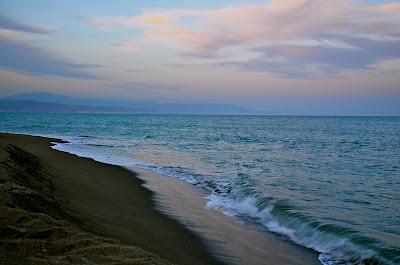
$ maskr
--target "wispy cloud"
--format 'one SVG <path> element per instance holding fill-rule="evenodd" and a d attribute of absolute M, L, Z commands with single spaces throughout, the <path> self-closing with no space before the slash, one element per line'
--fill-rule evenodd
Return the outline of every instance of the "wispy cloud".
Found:
<path fill-rule="evenodd" d="M 179 16 L 170 13 L 166 14 L 155 12 L 151 12 L 151 13 L 138 16 L 134 17 L 120 16 L 111 16 L 95 17 L 89 20 L 89 24 L 103 30 L 115 30 L 138 27 L 152 27 L 167 26 L 179 19 Z"/>
<path fill-rule="evenodd" d="M 95 76 L 85 71 L 94 67 L 98 67 L 98 65 L 82 64 L 71 63 L 71 62 L 61 57 L 55 55 L 39 47 L 36 47 L 30 44 L 29 41 L 17 32 L 0 28 L 0 67 L 31 75 L 51 75 L 83 79 L 88 79 L 95 78 Z"/>
<path fill-rule="evenodd" d="M 162 83 L 148 82 L 110 82 L 109 85 L 111 88 L 115 89 L 132 90 L 150 92 L 154 92 L 154 91 L 158 92 L 162 91 L 163 92 L 178 91 L 182 89 L 182 86 L 178 85 L 174 85 Z"/>
<path fill-rule="evenodd" d="M 119 44 L 119 48 L 138 50 L 162 43 L 177 46 L 181 55 L 190 56 L 200 59 L 217 59 L 221 65 L 232 65 L 252 70 L 273 72 L 285 75 L 309 75 L 315 70 L 328 72 L 344 69 L 361 69 L 380 60 L 400 57 L 399 45 L 400 39 L 400 3 L 391 3 L 371 6 L 362 1 L 350 0 L 336 1 L 314 0 L 275 0 L 259 4 L 235 6 L 211 10 L 176 9 L 168 10 L 146 11 L 139 16 L 129 17 L 99 17 L 91 19 L 91 24 L 103 29 L 141 29 L 142 36 Z M 245 53 L 251 54 L 252 59 L 241 55 Z M 241 58 L 232 63 L 231 58 Z"/>
<path fill-rule="evenodd" d="M 31 25 L 5 16 L 1 14 L 0 15 L 0 28 L 5 29 L 16 31 L 20 31 L 28 33 L 43 34 L 49 34 L 53 33 L 56 29 L 47 26 L 43 26 Z"/>
<path fill-rule="evenodd" d="M 33 25 L 8 18 L 0 14 L 0 68 L 11 69 L 17 72 L 33 75 L 50 75 L 83 79 L 97 78 L 92 74 L 88 73 L 87 70 L 99 66 L 97 65 L 73 63 L 42 48 L 32 45 L 30 40 L 27 36 L 31 34 L 50 34 L 55 31 L 50 27 Z"/>
<path fill-rule="evenodd" d="M 351 47 L 357 48 L 342 48 L 335 45 L 315 45 L 311 46 L 301 45 L 287 44 L 269 45 L 264 47 L 256 48 L 255 51 L 261 52 L 262 56 L 252 59 L 238 62 L 232 61 L 226 61 L 223 64 L 259 71 L 267 71 L 290 77 L 297 77 L 327 73 L 335 73 L 346 70 L 353 69 L 367 69 L 372 67 L 375 62 L 382 60 L 388 60 L 400 57 L 400 40 L 380 41 L 362 38 L 352 38 L 348 37 L 345 42 Z"/>

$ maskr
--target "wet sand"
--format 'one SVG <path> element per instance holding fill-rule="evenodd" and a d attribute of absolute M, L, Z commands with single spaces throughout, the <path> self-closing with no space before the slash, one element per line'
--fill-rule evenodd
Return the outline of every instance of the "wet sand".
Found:
<path fill-rule="evenodd" d="M 207 208 L 204 191 L 181 181 L 160 175 L 150 171 L 136 168 L 124 168 L 98 162 L 52 149 L 50 142 L 61 142 L 55 139 L 22 135 L 0 134 L 0 261 L 7 260 L 8 264 L 144 264 L 242 264 L 257 265 L 262 264 L 281 265 L 320 264 L 315 252 L 298 246 L 277 235 L 243 225 L 215 210 Z"/>
<path fill-rule="evenodd" d="M 220 212 L 206 207 L 206 194 L 202 189 L 172 178 L 163 176 L 151 171 L 135 168 L 131 168 L 136 171 L 138 177 L 144 179 L 146 187 L 155 192 L 156 205 L 158 209 L 179 221 L 205 239 L 214 254 L 221 259 L 231 264 L 262 265 L 260 264 L 283 265 L 320 265 L 317 253 L 313 251 L 297 245 L 288 240 L 284 237 L 266 231 L 260 227 L 250 227 L 236 220 L 229 218 Z"/>
<path fill-rule="evenodd" d="M 32 136 L 8 134 L 0 134 L 0 259 L 3 264 L 169 264 L 223 264 L 210 254 L 205 245 L 199 237 L 176 221 L 155 209 L 153 199 L 153 192 L 144 187 L 142 180 L 129 170 L 54 150 L 50 146 L 50 142 L 56 142 L 60 140 Z"/>

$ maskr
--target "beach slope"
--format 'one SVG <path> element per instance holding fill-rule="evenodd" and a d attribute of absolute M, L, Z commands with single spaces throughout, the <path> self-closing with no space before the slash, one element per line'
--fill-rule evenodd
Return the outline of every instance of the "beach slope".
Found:
<path fill-rule="evenodd" d="M 120 167 L 97 162 L 91 159 L 84 158 L 51 149 L 51 143 L 61 140 L 40 137 L 10 134 L 0 134 L 0 259 L 3 264 L 182 264 L 222 264 L 209 254 L 203 243 L 197 236 L 177 222 L 155 210 L 152 192 L 142 186 L 143 182 L 130 171 Z"/>

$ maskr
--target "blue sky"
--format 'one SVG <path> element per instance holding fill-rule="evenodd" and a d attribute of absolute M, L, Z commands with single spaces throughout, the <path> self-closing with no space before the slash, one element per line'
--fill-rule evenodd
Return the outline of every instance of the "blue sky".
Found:
<path fill-rule="evenodd" d="M 211 102 L 232 103 L 275 114 L 297 114 L 400 115 L 400 1 L 377 1 L 349 0 L 333 1 L 311 0 L 237 1 L 136 1 L 131 0 L 109 1 L 19 1 L 1 0 L 0 8 L 0 97 L 23 92 L 44 91 L 73 96 L 88 96 L 169 102 Z"/>

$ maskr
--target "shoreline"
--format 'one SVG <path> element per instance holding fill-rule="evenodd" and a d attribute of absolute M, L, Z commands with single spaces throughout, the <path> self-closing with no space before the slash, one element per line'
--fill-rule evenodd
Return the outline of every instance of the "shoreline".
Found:
<path fill-rule="evenodd" d="M 206 193 L 202 188 L 191 185 L 183 181 L 169 177 L 144 169 L 132 168 L 137 174 L 137 176 L 145 181 L 145 187 L 155 192 L 155 200 L 157 209 L 183 224 L 191 230 L 203 238 L 214 254 L 219 258 L 229 264 L 242 265 L 261 265 L 265 264 L 284 265 L 321 265 L 317 252 L 296 244 L 280 235 L 263 230 L 261 227 L 255 227 L 242 222 L 238 219 L 230 218 L 223 213 L 213 208 L 206 206 L 207 202 Z"/>
<path fill-rule="evenodd" d="M 61 140 L 34 136 L 0 133 L 1 157 L 1 169 L 4 173 L 1 180 L 1 196 L 10 200 L 2 200 L 0 257 L 7 258 L 9 264 L 17 264 L 23 260 L 27 263 L 38 264 L 45 261 L 50 263 L 61 260 L 65 264 L 75 264 L 90 259 L 94 265 L 106 261 L 118 260 L 122 264 L 132 264 L 134 260 L 147 264 L 224 264 L 211 255 L 208 248 L 197 235 L 166 215 L 159 212 L 154 205 L 153 192 L 142 186 L 143 182 L 133 172 L 121 167 L 103 163 L 52 149 L 51 142 L 61 142 Z M 31 235 L 33 230 L 31 226 L 21 221 L 26 219 L 41 220 L 35 229 L 42 233 L 40 237 Z M 86 238 L 95 238 L 89 246 L 82 243 L 82 237 L 76 242 L 70 238 L 76 239 L 78 234 Z M 59 247 L 60 241 L 65 248 Z M 20 216 L 13 219 L 9 216 Z M 68 244 L 62 240 L 69 240 Z"/>
<path fill-rule="evenodd" d="M 189 259 L 193 258 L 197 261 L 190 260 L 189 264 L 246 264 L 257 265 L 261 264 L 298 265 L 302 264 L 319 265 L 318 254 L 311 250 L 295 244 L 279 235 L 248 226 L 230 218 L 217 210 L 206 207 L 205 193 L 200 189 L 180 180 L 164 176 L 150 170 L 134 167 L 129 167 L 106 163 L 97 160 L 53 148 L 58 143 L 68 143 L 68 141 L 62 140 L 57 137 L 11 133 L 0 133 L 0 144 L 5 135 L 9 137 L 18 144 L 25 141 L 29 143 L 23 147 L 34 153 L 44 152 L 30 145 L 29 139 L 35 139 L 45 150 L 46 155 L 57 154 L 65 159 L 66 157 L 87 162 L 93 168 L 112 168 L 126 175 L 124 182 L 129 178 L 128 182 L 144 191 L 148 200 L 142 205 L 175 223 L 190 237 L 197 249 L 196 254 L 201 250 L 200 259 L 189 254 Z M 118 239 L 123 243 L 134 246 L 138 246 L 161 257 L 178 264 L 188 264 L 186 260 L 182 263 L 173 255 L 181 256 L 184 251 L 179 247 L 175 253 L 168 250 L 166 255 L 156 247 L 146 244 L 145 240 L 138 242 L 129 237 L 123 228 L 118 224 L 118 229 L 106 225 L 99 223 L 93 225 L 93 217 L 97 223 L 99 218 L 99 212 L 105 214 L 107 209 L 95 211 L 89 216 L 78 215 L 74 217 L 78 220 L 79 225 L 96 234 Z M 75 215 L 82 210 L 86 212 L 91 209 L 83 209 L 80 205 L 68 214 Z M 74 190 L 64 191 L 69 197 L 80 196 Z M 155 238 L 159 239 L 157 231 L 151 231 Z M 84 178 L 87 187 L 93 190 L 92 183 L 87 183 Z M 109 196 L 119 193 L 114 188 Z M 135 197 L 134 192 L 124 197 Z M 207 259 L 206 263 L 202 263 L 203 255 Z M 131 208 L 136 208 L 137 204 L 133 203 Z M 94 204 L 99 204 L 97 197 Z M 80 185 L 78 179 L 75 185 Z M 147 227 L 143 229 L 154 229 Z M 109 185 L 105 188 L 109 190 Z"/>
<path fill-rule="evenodd" d="M 199 191 L 202 202 L 198 208 L 210 207 L 240 225 L 269 234 L 279 235 L 274 242 L 287 241 L 318 253 L 319 264 L 362 263 L 396 264 L 399 252 L 397 226 L 387 230 L 396 218 L 396 190 L 391 188 L 399 172 L 396 166 L 396 148 L 389 148 L 396 139 L 396 131 L 399 127 L 398 120 L 388 119 L 302 119 L 291 122 L 280 118 L 255 118 L 251 120 L 237 117 L 233 119 L 213 117 L 202 118 L 113 116 L 96 115 L 92 117 L 84 115 L 29 114 L 13 115 L 2 115 L 1 124 L 4 132 L 27 134 L 66 140 L 68 143 L 56 143 L 52 148 L 105 163 L 124 167 L 137 172 L 138 168 L 162 175 L 153 182 L 160 186 L 161 180 L 172 179 L 184 182 L 189 189 Z M 174 205 L 168 196 L 160 196 L 159 190 L 153 190 L 158 210 L 166 204 Z M 181 223 L 179 213 L 166 212 L 171 218 Z M 189 223 L 187 227 L 202 238 L 206 238 L 196 231 L 196 226 Z M 367 154 L 374 166 L 366 166 L 363 155 Z M 183 199 L 181 204 L 187 206 L 191 200 L 198 200 L 189 196 L 188 200 Z M 325 137 L 323 142 L 312 136 L 314 132 Z M 386 218 L 380 223 L 373 217 L 378 214 Z M 380 190 L 375 189 L 370 181 L 381 183 Z M 351 190 L 355 182 L 362 193 Z M 152 188 L 148 181 L 146 172 L 144 179 L 148 188 Z M 324 154 L 320 160 L 317 150 L 324 150 Z M 328 132 L 320 124 L 330 124 Z M 349 134 L 347 130 L 336 130 L 345 127 L 354 132 Z M 368 128 L 367 134 L 359 134 L 364 128 Z M 253 128 L 254 134 L 248 135 L 249 128 Z M 291 130 L 292 126 L 298 127 L 299 131 Z M 282 253 L 292 254 L 287 248 Z M 174 211 L 183 208 L 178 204 Z M 330 162 L 331 155 L 337 158 Z M 380 196 L 380 191 L 385 192 L 385 196 Z M 346 156 L 339 155 L 346 150 Z M 209 240 L 203 240 L 210 247 Z M 382 160 L 383 153 L 388 159 Z M 214 126 L 221 123 L 227 126 Z"/>
<path fill-rule="evenodd" d="M 96 161 L 121 167 L 135 173 L 137 177 L 144 181 L 144 187 L 154 192 L 155 197 L 156 209 L 182 224 L 195 233 L 206 243 L 207 248 L 211 250 L 212 254 L 224 262 L 230 264 L 239 264 L 260 265 L 264 264 L 295 265 L 320 265 L 319 253 L 313 249 L 306 247 L 291 240 L 284 235 L 268 230 L 261 226 L 257 226 L 253 223 L 244 222 L 238 218 L 233 218 L 225 213 L 213 207 L 208 206 L 209 190 L 192 184 L 182 179 L 169 176 L 149 168 L 133 165 L 130 161 L 109 159 L 101 154 L 93 154 L 70 149 L 61 143 L 61 145 L 54 145 L 53 149 L 86 158 L 90 158 Z M 70 143 L 68 138 L 66 144 Z M 56 136 L 57 139 L 63 136 Z"/>

